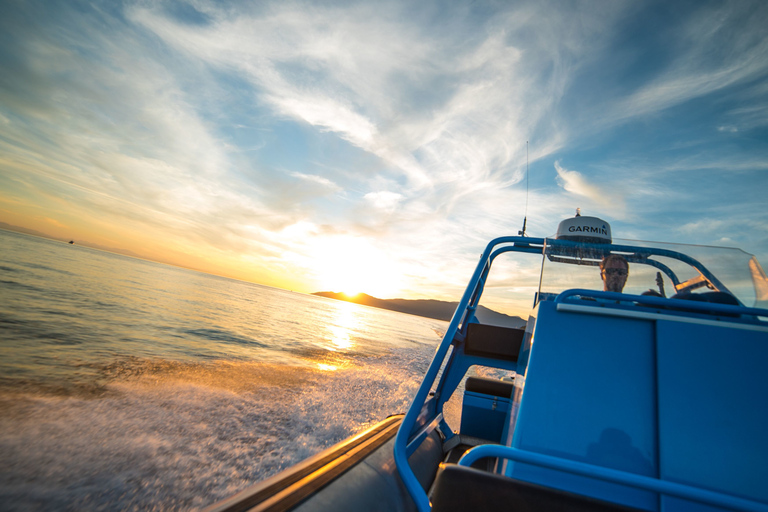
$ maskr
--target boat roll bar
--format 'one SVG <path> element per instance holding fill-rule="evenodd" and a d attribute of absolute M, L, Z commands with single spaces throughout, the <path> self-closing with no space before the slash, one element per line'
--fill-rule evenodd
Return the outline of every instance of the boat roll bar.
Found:
<path fill-rule="evenodd" d="M 543 248 L 544 240 L 525 237 L 502 237 L 493 240 L 489 243 L 482 254 L 473 274 L 452 318 L 445 334 L 404 418 L 395 440 L 394 457 L 399 474 L 420 512 L 427 512 L 431 510 L 428 496 L 417 479 L 408 462 L 408 457 L 419 446 L 412 439 L 413 429 L 422 427 L 416 423 L 420 420 L 423 424 L 427 418 L 420 418 L 423 407 L 444 360 L 460 326 L 464 320 L 465 313 L 473 298 L 477 299 L 476 292 L 479 287 L 481 279 L 490 267 L 492 260 L 491 255 L 497 256 L 499 252 L 494 253 L 494 248 L 500 244 L 519 243 L 528 248 L 532 245 L 539 245 L 540 249 L 527 252 L 540 252 Z"/>

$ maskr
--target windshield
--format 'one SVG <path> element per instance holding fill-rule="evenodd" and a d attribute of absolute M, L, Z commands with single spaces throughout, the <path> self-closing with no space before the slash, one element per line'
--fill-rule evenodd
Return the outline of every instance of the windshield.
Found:
<path fill-rule="evenodd" d="M 604 290 L 599 264 L 606 254 L 617 254 L 626 259 L 629 270 L 622 292 L 638 296 L 651 290 L 666 297 L 685 292 L 704 293 L 716 290 L 733 294 L 744 306 L 768 308 L 768 280 L 761 266 L 753 256 L 740 249 L 615 239 L 612 244 L 589 244 L 555 239 L 508 237 L 493 247 L 498 255 L 485 279 L 480 305 L 513 318 L 490 317 L 480 308 L 477 316 L 481 323 L 507 325 L 527 319 L 531 309 L 539 299 L 551 298 L 566 290 L 577 289 Z"/>
<path fill-rule="evenodd" d="M 754 257 L 739 249 L 614 239 L 612 244 L 583 244 L 547 239 L 539 291 L 541 295 L 556 294 L 568 289 L 577 288 L 604 290 L 599 263 L 607 253 L 619 255 L 627 261 L 629 271 L 622 292 L 638 295 L 651 290 L 667 297 L 683 292 L 700 293 L 716 290 L 731 293 L 745 306 L 765 307 L 767 298 L 768 282 L 762 269 Z"/>

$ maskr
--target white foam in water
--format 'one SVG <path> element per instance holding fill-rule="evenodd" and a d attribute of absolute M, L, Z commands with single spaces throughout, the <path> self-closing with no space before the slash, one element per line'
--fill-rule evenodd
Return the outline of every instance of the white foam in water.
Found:
<path fill-rule="evenodd" d="M 0 510 L 193 510 L 207 506 L 269 476 L 393 414 L 404 412 L 434 351 L 446 323 L 251 284 L 12 233 L 0 232 L 0 275 L 12 300 L 0 300 L 0 491 Z"/>
<path fill-rule="evenodd" d="M 4 467 L 0 481 L 1 509 L 6 510 L 84 510 L 184 510 L 202 508 L 273 474 L 394 413 L 404 411 L 418 384 L 410 368 L 426 364 L 431 349 L 382 357 L 364 367 L 353 366 L 332 371 L 287 366 L 221 363 L 119 380 L 106 386 L 107 393 L 99 399 L 26 395 L 4 395 L 0 400 L 0 451 Z"/>

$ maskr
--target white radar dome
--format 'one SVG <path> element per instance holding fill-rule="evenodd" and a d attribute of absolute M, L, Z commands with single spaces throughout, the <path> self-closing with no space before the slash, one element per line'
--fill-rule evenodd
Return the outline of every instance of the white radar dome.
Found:
<path fill-rule="evenodd" d="M 600 218 L 587 216 L 582 216 L 578 212 L 575 217 L 563 220 L 559 225 L 557 230 L 556 239 L 590 243 L 612 243 L 612 238 L 610 224 Z"/>

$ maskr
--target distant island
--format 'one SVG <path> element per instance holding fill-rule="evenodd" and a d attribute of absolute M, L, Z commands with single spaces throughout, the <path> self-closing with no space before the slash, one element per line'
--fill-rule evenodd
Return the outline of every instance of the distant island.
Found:
<path fill-rule="evenodd" d="M 450 321 L 458 305 L 458 302 L 452 302 L 433 300 L 380 299 L 363 293 L 350 297 L 342 293 L 326 292 L 314 292 L 313 295 L 389 310 L 440 320 Z M 496 312 L 481 305 L 476 312 L 476 317 L 481 323 L 507 327 L 519 328 L 525 325 L 526 321 L 517 316 L 511 316 Z"/>

